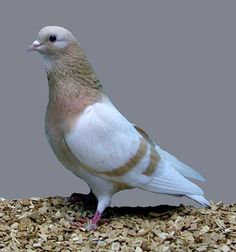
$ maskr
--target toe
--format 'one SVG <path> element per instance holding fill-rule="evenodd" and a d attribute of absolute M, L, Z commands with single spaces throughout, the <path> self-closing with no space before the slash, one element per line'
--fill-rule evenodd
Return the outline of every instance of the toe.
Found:
<path fill-rule="evenodd" d="M 85 226 L 83 226 L 86 231 L 91 231 L 96 230 L 97 226 L 97 225 L 90 222 L 85 224 L 83 225 Z"/>

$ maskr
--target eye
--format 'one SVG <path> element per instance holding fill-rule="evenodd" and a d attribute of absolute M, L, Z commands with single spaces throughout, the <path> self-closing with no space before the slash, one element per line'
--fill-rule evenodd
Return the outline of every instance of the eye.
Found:
<path fill-rule="evenodd" d="M 53 34 L 49 36 L 49 41 L 51 42 L 55 42 L 57 38 L 56 35 Z"/>

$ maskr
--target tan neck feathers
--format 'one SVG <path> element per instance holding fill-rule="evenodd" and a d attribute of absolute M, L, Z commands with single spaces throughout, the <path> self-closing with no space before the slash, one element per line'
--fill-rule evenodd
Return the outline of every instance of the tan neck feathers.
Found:
<path fill-rule="evenodd" d="M 97 78 L 95 73 L 93 69 L 82 50 L 77 43 L 75 43 L 70 45 L 66 48 L 60 54 L 56 54 L 53 59 L 53 64 L 49 67 L 47 67 L 47 73 L 49 85 L 49 93 L 50 97 L 55 99 L 59 97 L 63 97 L 66 99 L 72 99 L 73 97 L 84 96 L 99 96 L 102 92 L 102 86 Z"/>

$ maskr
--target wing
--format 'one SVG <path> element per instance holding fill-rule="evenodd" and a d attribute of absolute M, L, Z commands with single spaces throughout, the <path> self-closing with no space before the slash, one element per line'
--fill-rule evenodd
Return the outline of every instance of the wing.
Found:
<path fill-rule="evenodd" d="M 74 155 L 84 168 L 96 175 L 108 177 L 111 180 L 119 183 L 125 185 L 125 188 L 130 187 L 137 187 L 154 192 L 172 194 L 177 195 L 184 194 L 197 200 L 196 195 L 203 196 L 203 191 L 196 185 L 183 177 L 186 176 L 196 178 L 201 178 L 200 174 L 185 165 L 156 145 L 146 133 L 138 127 L 134 127 L 127 119 L 120 114 L 108 99 L 105 99 L 100 102 L 94 104 L 86 108 L 80 117 L 75 122 L 69 133 L 65 133 L 64 137 L 66 143 Z"/>
<path fill-rule="evenodd" d="M 156 149 L 163 159 L 165 160 L 172 166 L 180 173 L 184 176 L 187 177 L 195 179 L 201 181 L 205 182 L 205 180 L 203 176 L 198 172 L 192 168 L 182 162 L 166 151 L 162 150 L 159 146 L 154 143 L 154 142 L 150 137 L 143 129 L 138 127 L 139 126 L 134 125 L 135 129 L 153 146 L 155 146 Z"/>
<path fill-rule="evenodd" d="M 154 148 L 156 146 L 155 142 L 151 139 L 149 135 L 141 128 L 133 124 L 133 125 L 135 128 L 139 133 L 141 135 L 149 142 L 149 144 L 153 146 Z"/>
<path fill-rule="evenodd" d="M 85 168 L 95 173 L 110 176 L 120 176 L 124 175 L 138 165 L 142 159 L 143 166 L 140 169 L 148 168 L 148 173 L 151 173 L 151 169 L 154 170 L 154 163 L 149 168 L 150 158 L 154 160 L 156 156 L 151 154 L 151 148 L 148 142 L 138 133 L 134 127 L 112 104 L 107 98 L 102 101 L 94 104 L 85 109 L 83 113 L 74 124 L 70 132 L 64 134 L 65 141 L 73 154 Z"/>

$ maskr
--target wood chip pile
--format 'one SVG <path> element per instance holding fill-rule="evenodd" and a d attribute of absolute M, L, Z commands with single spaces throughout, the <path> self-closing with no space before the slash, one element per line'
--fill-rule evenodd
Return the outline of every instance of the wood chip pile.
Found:
<path fill-rule="evenodd" d="M 49 198 L 35 198 L 19 200 L 4 200 L 0 201 L 0 252 L 17 251 L 59 251 L 63 252 L 76 251 L 88 252 L 95 251 L 121 251 L 125 252 L 132 251 L 138 252 L 147 251 L 156 251 L 160 252 L 169 251 L 236 251 L 236 204 L 232 205 L 225 205 L 220 202 L 212 205 L 211 209 L 197 209 L 190 206 L 185 207 L 181 205 L 178 207 L 170 206 L 146 207 L 116 207 L 108 208 L 105 213 L 104 218 L 110 219 L 100 224 L 96 231 L 87 232 L 81 228 L 74 228 L 70 226 L 71 221 L 84 217 L 91 217 L 95 210 L 86 210 L 82 204 L 71 204 L 65 198 L 59 197 L 51 197 Z"/>

